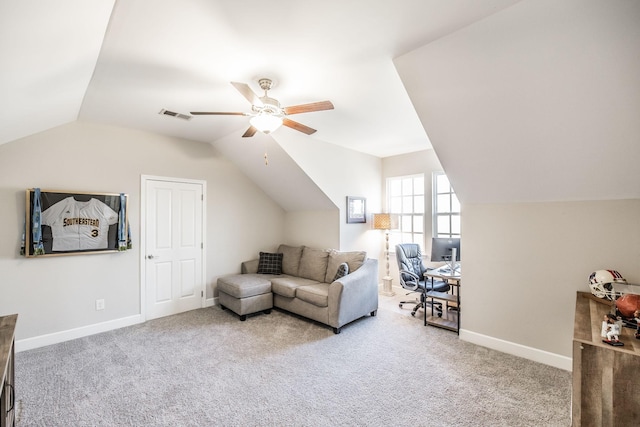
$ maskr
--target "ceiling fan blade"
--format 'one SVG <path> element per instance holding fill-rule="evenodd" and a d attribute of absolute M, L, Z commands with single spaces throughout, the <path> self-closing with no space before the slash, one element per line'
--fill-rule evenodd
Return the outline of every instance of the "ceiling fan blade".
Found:
<path fill-rule="evenodd" d="M 258 95 L 245 83 L 231 82 L 232 85 L 253 105 L 260 106 L 264 106 Z"/>
<path fill-rule="evenodd" d="M 318 111 L 329 110 L 334 109 L 333 104 L 329 101 L 322 101 L 318 102 L 288 107 L 285 107 L 284 110 L 285 114 L 289 115 L 294 114 L 304 113 Z"/>
<path fill-rule="evenodd" d="M 310 135 L 316 132 L 316 129 L 311 128 L 298 122 L 285 118 L 283 118 L 283 125 L 293 129 L 304 133 L 308 135 Z"/>
<path fill-rule="evenodd" d="M 243 138 L 246 137 L 252 137 L 256 134 L 257 130 L 258 129 L 253 126 L 250 126 L 245 132 L 242 136 Z"/>

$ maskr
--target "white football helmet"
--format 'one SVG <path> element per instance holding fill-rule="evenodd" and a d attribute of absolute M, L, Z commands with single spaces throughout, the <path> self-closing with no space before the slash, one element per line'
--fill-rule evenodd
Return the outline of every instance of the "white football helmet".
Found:
<path fill-rule="evenodd" d="M 618 271 L 614 270 L 597 270 L 589 275 L 589 284 L 592 294 L 599 298 L 602 298 L 610 300 L 614 300 L 617 295 L 613 287 L 613 283 L 622 283 L 626 284 L 626 281 Z"/>

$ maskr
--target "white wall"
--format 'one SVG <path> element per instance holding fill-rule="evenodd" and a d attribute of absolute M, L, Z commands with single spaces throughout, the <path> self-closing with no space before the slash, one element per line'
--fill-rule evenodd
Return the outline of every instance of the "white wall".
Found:
<path fill-rule="evenodd" d="M 461 339 L 570 370 L 571 347 L 576 290 L 588 291 L 588 275 L 598 269 L 617 269 L 632 283 L 640 283 L 640 268 L 637 261 L 640 257 L 640 200 L 563 202 L 499 204 L 462 204 L 462 243 L 464 279 L 461 293 L 463 306 Z M 431 173 L 442 170 L 435 151 L 427 150 L 383 159 L 383 178 L 421 173 L 425 173 L 426 215 L 431 217 Z M 396 262 L 393 253 L 390 264 L 394 286 L 399 286 Z M 431 234 L 431 222 L 427 221 L 427 234 Z M 383 201 L 386 189 L 383 184 Z"/>
<path fill-rule="evenodd" d="M 380 251 L 380 243 L 376 233 L 372 231 L 370 217 L 372 213 L 381 211 L 381 159 L 376 157 L 357 152 L 316 139 L 309 140 L 303 136 L 282 134 L 278 138 L 278 142 L 291 157 L 331 200 L 339 210 L 339 217 L 334 217 L 338 222 L 340 232 L 338 250 L 366 250 L 370 258 L 378 258 Z M 363 224 L 346 224 L 346 196 L 360 196 L 366 198 L 367 222 Z M 297 230 L 288 230 L 288 235 L 294 234 Z"/>
<path fill-rule="evenodd" d="M 463 312 L 461 337 L 485 345 L 565 368 L 570 370 L 569 359 L 572 354 L 572 345 L 576 291 L 589 292 L 588 279 L 591 272 L 600 269 L 616 269 L 631 283 L 640 283 L 640 200 L 615 201 L 559 202 L 511 204 L 478 204 L 464 205 L 462 215 L 464 263 L 464 277 L 462 290 Z M 506 347 L 500 341 L 507 341 L 524 347 L 511 346 Z"/>
<path fill-rule="evenodd" d="M 286 213 L 284 243 L 297 246 L 301 245 L 319 248 L 340 248 L 340 236 L 338 224 L 340 215 L 339 209 L 330 211 L 298 211 Z"/>
<path fill-rule="evenodd" d="M 219 275 L 239 272 L 241 261 L 256 257 L 259 250 L 272 250 L 284 239 L 285 212 L 224 158 L 210 145 L 120 128 L 76 122 L 0 146 L 0 215 L 2 225 L 0 229 L 0 315 L 19 313 L 17 341 L 127 319 L 139 320 L 135 317 L 140 314 L 140 217 L 140 175 L 152 175 L 205 180 L 207 184 L 207 298 L 214 298 L 213 285 Z M 134 249 L 124 253 L 50 257 L 26 259 L 18 255 L 25 214 L 25 189 L 34 187 L 68 191 L 124 192 L 130 195 L 130 218 Z M 98 297 L 106 299 L 106 310 L 95 311 L 95 301 Z"/>

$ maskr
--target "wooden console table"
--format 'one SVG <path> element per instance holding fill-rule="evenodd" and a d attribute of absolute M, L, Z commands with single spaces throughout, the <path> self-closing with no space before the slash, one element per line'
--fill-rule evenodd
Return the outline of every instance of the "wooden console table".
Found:
<path fill-rule="evenodd" d="M 640 426 L 640 340 L 635 338 L 635 330 L 627 327 L 622 328 L 620 340 L 625 346 L 615 347 L 602 342 L 601 329 L 603 317 L 612 310 L 612 302 L 600 300 L 586 292 L 577 292 L 574 328 L 573 352 L 572 393 L 572 426 Z"/>
<path fill-rule="evenodd" d="M 0 317 L 0 372 L 2 373 L 1 380 L 2 390 L 0 390 L 0 427 L 15 427 L 15 399 L 14 376 L 14 358 L 15 352 L 14 348 L 15 330 L 17 319 L 17 314 Z"/>

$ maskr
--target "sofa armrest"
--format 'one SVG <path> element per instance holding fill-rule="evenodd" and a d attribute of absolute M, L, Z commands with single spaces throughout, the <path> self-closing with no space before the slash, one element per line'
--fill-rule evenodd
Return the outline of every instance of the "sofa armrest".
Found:
<path fill-rule="evenodd" d="M 377 310 L 378 306 L 378 260 L 374 259 L 366 259 L 362 266 L 355 271 L 330 284 L 328 305 L 329 311 L 329 325 L 335 328 L 339 328 L 352 321 Z"/>
<path fill-rule="evenodd" d="M 259 259 L 256 259 L 247 261 L 241 263 L 241 273 L 244 274 L 254 274 L 258 272 Z"/>

